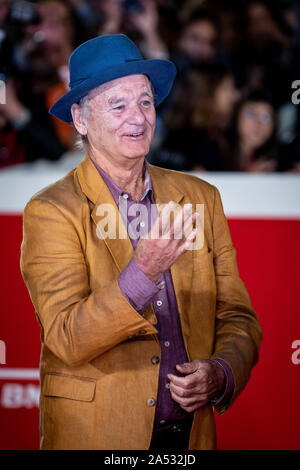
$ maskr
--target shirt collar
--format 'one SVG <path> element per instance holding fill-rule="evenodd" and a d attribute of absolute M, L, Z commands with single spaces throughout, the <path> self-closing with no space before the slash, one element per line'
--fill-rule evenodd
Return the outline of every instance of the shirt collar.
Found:
<path fill-rule="evenodd" d="M 129 193 L 120 188 L 104 170 L 98 165 L 93 161 L 96 168 L 102 177 L 105 183 L 109 189 L 116 203 L 118 203 L 120 197 L 127 193 L 129 197 L 131 197 Z M 150 172 L 148 164 L 146 160 L 144 160 L 144 192 L 139 201 L 143 201 L 148 195 L 151 199 L 153 193 L 153 189 L 152 184 Z"/>

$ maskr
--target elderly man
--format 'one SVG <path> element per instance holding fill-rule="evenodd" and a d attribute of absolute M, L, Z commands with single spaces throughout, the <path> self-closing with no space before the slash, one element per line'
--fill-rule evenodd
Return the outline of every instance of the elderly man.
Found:
<path fill-rule="evenodd" d="M 261 338 L 261 329 L 237 270 L 235 255 L 219 194 L 215 187 L 193 176 L 153 167 L 146 162 L 155 127 L 155 107 L 169 94 L 175 74 L 175 66 L 167 61 L 143 59 L 134 44 L 124 34 L 96 37 L 78 47 L 70 58 L 70 90 L 49 111 L 57 117 L 73 124 L 87 145 L 87 154 L 78 167 L 59 181 L 36 194 L 25 207 L 21 267 L 42 330 L 40 418 L 41 449 L 212 449 L 216 446 L 213 408 L 221 415 L 229 408 L 248 382 L 252 368 L 257 361 Z"/>

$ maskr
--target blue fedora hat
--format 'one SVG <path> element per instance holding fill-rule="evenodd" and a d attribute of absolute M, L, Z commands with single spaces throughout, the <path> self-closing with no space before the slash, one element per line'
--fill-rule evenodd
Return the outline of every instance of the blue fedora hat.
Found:
<path fill-rule="evenodd" d="M 69 123 L 72 122 L 72 116 L 70 111 L 72 104 L 76 103 L 91 90 L 100 85 L 115 79 L 134 74 L 145 74 L 150 80 L 155 91 L 156 105 L 160 104 L 167 96 L 171 89 L 176 73 L 176 66 L 171 62 L 166 60 L 144 59 L 135 44 L 126 36 L 121 34 L 99 36 L 85 42 L 75 49 L 71 55 L 69 61 L 70 76 L 69 91 L 64 95 L 50 108 L 49 113 L 62 120 Z"/>

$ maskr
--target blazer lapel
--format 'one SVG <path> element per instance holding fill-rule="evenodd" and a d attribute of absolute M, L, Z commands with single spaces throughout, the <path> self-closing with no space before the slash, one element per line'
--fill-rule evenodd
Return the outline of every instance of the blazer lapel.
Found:
<path fill-rule="evenodd" d="M 91 216 L 96 226 L 97 234 L 99 238 L 103 239 L 115 262 L 120 272 L 126 267 L 133 255 L 133 248 L 124 223 L 121 217 L 117 206 L 107 186 L 90 158 L 87 154 L 77 169 L 78 177 L 82 190 L 94 205 Z M 115 224 L 115 238 L 110 237 L 106 237 L 104 230 L 100 223 L 104 216 L 100 214 L 101 205 L 105 209 L 104 205 L 109 206 L 109 212 L 107 212 L 111 224 Z"/>

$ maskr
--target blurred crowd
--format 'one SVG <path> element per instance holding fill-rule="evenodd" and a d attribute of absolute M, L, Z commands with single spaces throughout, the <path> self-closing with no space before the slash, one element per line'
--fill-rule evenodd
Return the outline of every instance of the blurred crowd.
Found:
<path fill-rule="evenodd" d="M 171 59 L 176 65 L 178 72 L 171 95 L 157 109 L 157 123 L 152 149 L 147 158 L 153 164 L 181 171 L 300 172 L 300 116 L 298 103 L 300 96 L 300 35 L 300 2 L 296 0 L 44 0 L 37 1 L 0 0 L 0 168 L 41 159 L 56 160 L 76 146 L 77 137 L 73 127 L 49 115 L 48 110 L 53 103 L 68 90 L 68 59 L 73 49 L 86 40 L 102 34 L 125 33 L 136 42 L 146 58 Z"/>

